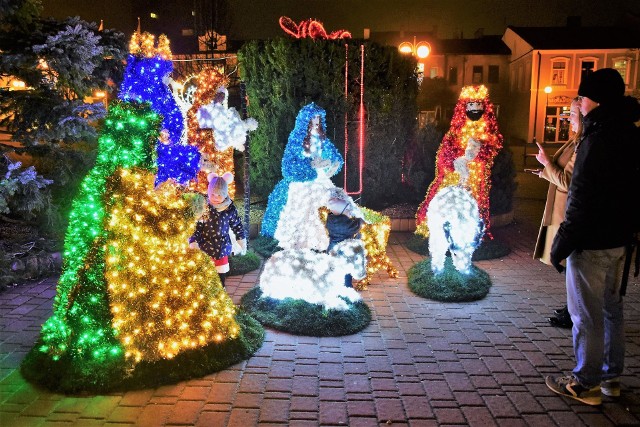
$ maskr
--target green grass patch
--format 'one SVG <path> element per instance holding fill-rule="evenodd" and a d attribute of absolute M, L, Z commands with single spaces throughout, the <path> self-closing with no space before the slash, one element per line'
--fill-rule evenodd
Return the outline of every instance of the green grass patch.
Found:
<path fill-rule="evenodd" d="M 272 254 L 282 249 L 278 245 L 278 241 L 273 238 L 260 235 L 250 241 L 250 245 L 253 250 L 260 255 L 265 258 L 269 258 Z"/>
<path fill-rule="evenodd" d="M 252 250 L 248 250 L 246 255 L 240 256 L 230 256 L 229 259 L 230 270 L 229 273 L 230 276 L 241 275 L 257 269 L 260 265 L 261 261 L 260 257 Z"/>
<path fill-rule="evenodd" d="M 352 303 L 347 300 L 350 310 L 326 310 L 323 306 L 316 304 L 311 304 L 303 300 L 295 299 L 278 300 L 270 298 L 261 298 L 262 292 L 258 286 L 248 292 L 242 297 L 241 304 L 242 308 L 248 312 L 266 326 L 282 331 L 297 335 L 314 336 L 318 337 L 351 335 L 360 331 L 367 327 L 371 320 L 371 313 L 369 307 L 362 301 Z"/>
<path fill-rule="evenodd" d="M 484 271 L 472 265 L 470 274 L 466 275 L 459 272 L 453 266 L 451 258 L 447 257 L 445 263 L 445 268 L 441 274 L 434 275 L 431 269 L 431 259 L 426 259 L 414 265 L 408 272 L 408 280 L 409 288 L 416 294 L 422 297 L 433 300 L 447 302 L 464 302 L 480 300 L 487 295 L 492 284 L 489 275 Z"/>
<path fill-rule="evenodd" d="M 162 385 L 175 383 L 193 378 L 198 378 L 219 371 L 248 358 L 259 349 L 263 342 L 265 334 L 263 326 L 249 315 L 241 311 L 235 316 L 241 331 L 237 338 L 218 344 L 213 343 L 205 347 L 183 352 L 170 360 L 164 359 L 153 362 L 140 362 L 132 368 L 120 357 L 106 361 L 92 362 L 73 355 L 65 355 L 55 362 L 50 356 L 39 351 L 40 341 L 35 345 L 27 355 L 21 366 L 21 373 L 28 380 L 54 392 L 65 393 L 91 393 L 102 394 L 112 391 L 119 391 L 158 387 Z"/>
<path fill-rule="evenodd" d="M 484 240 L 481 244 L 475 251 L 472 257 L 473 261 L 487 260 L 501 258 L 507 255 L 511 252 L 510 248 L 500 241 L 495 238 L 491 240 Z M 409 249 L 421 255 L 427 256 L 429 255 L 428 244 L 428 238 L 424 238 L 415 234 L 413 234 L 407 241 L 405 245 Z"/>

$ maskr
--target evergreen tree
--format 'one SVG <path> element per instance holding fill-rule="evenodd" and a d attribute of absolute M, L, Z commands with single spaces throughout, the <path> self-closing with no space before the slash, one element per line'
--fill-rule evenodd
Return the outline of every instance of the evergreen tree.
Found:
<path fill-rule="evenodd" d="M 86 103 L 84 98 L 92 95 L 94 90 L 112 91 L 109 83 L 121 75 L 126 54 L 123 34 L 107 30 L 99 32 L 96 24 L 83 21 L 78 18 L 68 18 L 64 21 L 44 20 L 37 16 L 39 2 L 32 0 L 24 0 L 9 3 L 21 3 L 23 7 L 17 7 L 0 17 L 0 49 L 3 53 L 0 59 L 0 74 L 6 77 L 11 76 L 25 83 L 27 90 L 2 92 L 0 100 L 1 125 L 7 127 L 14 140 L 23 143 L 27 151 L 35 146 L 43 145 L 53 147 L 58 144 L 80 141 L 96 142 L 97 134 L 93 122 L 105 116 L 105 109 L 103 103 Z"/>
<path fill-rule="evenodd" d="M 109 30 L 99 31 L 96 24 L 83 21 L 76 17 L 60 21 L 40 18 L 41 0 L 0 0 L 0 77 L 24 82 L 25 90 L 0 90 L 0 125 L 20 146 L 0 144 L 0 153 L 17 154 L 28 154 L 37 170 L 46 177 L 54 180 L 54 202 L 58 203 L 63 211 L 69 208 L 70 196 L 75 193 L 75 186 L 94 162 L 97 143 L 97 131 L 96 122 L 105 116 L 106 110 L 102 102 L 92 103 L 84 101 L 98 89 L 110 94 L 121 78 L 126 51 L 124 34 Z M 58 219 L 65 214 L 59 213 Z"/>
<path fill-rule="evenodd" d="M 358 162 L 357 142 L 360 92 L 360 43 L 365 45 L 364 83 L 365 125 L 365 158 L 362 196 L 367 206 L 376 208 L 392 204 L 398 200 L 402 176 L 402 159 L 405 146 L 411 138 L 415 126 L 417 85 L 415 71 L 415 60 L 400 56 L 397 49 L 357 40 L 349 40 L 349 94 L 346 100 L 344 94 L 345 74 L 345 41 L 303 39 L 295 40 L 281 38 L 268 41 L 255 41 L 245 44 L 239 52 L 239 60 L 249 99 L 248 112 L 261 124 L 251 137 L 251 185 L 257 194 L 268 195 L 282 175 L 280 166 L 288 135 L 293 128 L 297 111 L 304 105 L 314 101 L 326 111 L 327 134 L 340 150 L 344 145 L 344 118 L 347 113 L 349 124 L 349 152 L 346 157 L 348 165 L 349 190 L 358 189 L 356 166 Z M 336 181 L 343 183 L 343 175 L 338 175 Z"/>

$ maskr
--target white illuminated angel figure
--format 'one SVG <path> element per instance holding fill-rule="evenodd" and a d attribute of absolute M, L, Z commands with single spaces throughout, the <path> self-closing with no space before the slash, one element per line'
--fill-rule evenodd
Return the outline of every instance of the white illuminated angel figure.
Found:
<path fill-rule="evenodd" d="M 252 118 L 248 118 L 243 120 L 237 110 L 232 107 L 228 107 L 228 92 L 225 86 L 220 86 L 212 103 L 202 106 L 197 113 L 197 118 L 201 129 L 213 129 L 215 138 L 215 146 L 217 150 L 223 151 L 231 147 L 240 151 L 244 151 L 247 133 L 258 128 L 258 122 Z"/>
<path fill-rule="evenodd" d="M 443 272 L 447 250 L 449 251 L 455 268 L 462 273 L 467 274 L 471 271 L 473 253 L 480 243 L 484 233 L 484 227 L 479 215 L 478 203 L 468 190 L 459 186 L 450 186 L 444 188 L 437 193 L 430 203 L 427 218 L 427 224 L 430 230 L 429 245 L 432 269 L 435 274 Z"/>

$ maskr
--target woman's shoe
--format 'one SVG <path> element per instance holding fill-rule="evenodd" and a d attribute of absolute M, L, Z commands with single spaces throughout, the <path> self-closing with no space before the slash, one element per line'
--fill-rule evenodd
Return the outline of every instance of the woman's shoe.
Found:
<path fill-rule="evenodd" d="M 573 324 L 571 320 L 570 316 L 563 316 L 560 315 L 548 318 L 549 323 L 553 326 L 563 328 L 572 328 Z"/>
<path fill-rule="evenodd" d="M 568 307 L 566 306 L 562 307 L 564 308 L 555 309 L 554 312 L 555 315 L 569 315 L 568 311 Z"/>

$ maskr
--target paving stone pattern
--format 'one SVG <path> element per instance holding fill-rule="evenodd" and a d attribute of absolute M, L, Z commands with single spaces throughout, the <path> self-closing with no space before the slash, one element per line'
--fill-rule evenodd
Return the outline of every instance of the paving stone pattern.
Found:
<path fill-rule="evenodd" d="M 407 270 L 423 258 L 404 247 L 408 233 L 391 234 L 388 253 L 401 274 L 396 280 L 379 273 L 362 296 L 371 309 L 373 318 L 369 327 L 355 335 L 333 338 L 295 336 L 268 330 L 264 344 L 251 359 L 209 376 L 155 389 L 116 393 L 103 396 L 66 396 L 43 391 L 26 382 L 19 374 L 18 365 L 37 337 L 42 323 L 50 314 L 57 278 L 21 285 L 0 294 L 0 426 L 192 426 L 414 426 L 589 426 L 640 425 L 640 285 L 637 279 L 630 283 L 625 305 L 627 345 L 622 397 L 616 400 L 605 397 L 602 407 L 591 407 L 555 395 L 544 386 L 544 375 L 568 373 L 574 365 L 570 331 L 549 326 L 546 320 L 552 310 L 565 304 L 564 277 L 531 257 L 543 204 L 540 199 L 516 199 L 515 223 L 493 231 L 496 237 L 510 246 L 513 252 L 506 258 L 475 263 L 490 274 L 494 284 L 485 300 L 469 303 L 441 303 L 420 298 L 407 289 Z M 235 302 L 257 283 L 258 271 L 227 279 L 227 288 Z"/>

